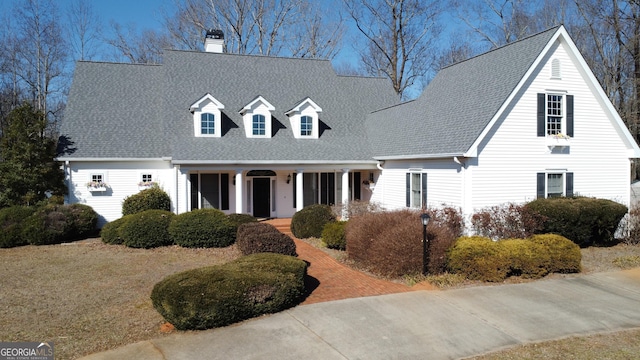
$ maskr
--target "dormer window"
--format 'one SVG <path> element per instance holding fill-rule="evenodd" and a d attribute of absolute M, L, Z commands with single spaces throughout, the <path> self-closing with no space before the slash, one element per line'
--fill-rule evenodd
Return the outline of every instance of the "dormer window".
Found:
<path fill-rule="evenodd" d="M 246 136 L 250 138 L 271 138 L 272 134 L 272 112 L 276 108 L 261 96 L 259 96 L 241 109 L 239 113 L 243 116 L 243 120 Z"/>
<path fill-rule="evenodd" d="M 221 137 L 222 128 L 221 123 L 222 115 L 221 111 L 225 106 L 211 95 L 207 94 L 191 106 L 190 109 L 193 114 L 194 134 L 197 137 Z"/>
<path fill-rule="evenodd" d="M 297 106 L 285 113 L 290 118 L 291 126 L 295 138 L 304 139 L 319 139 L 319 115 L 323 110 L 314 102 L 310 98 L 306 98 L 297 105 Z"/>

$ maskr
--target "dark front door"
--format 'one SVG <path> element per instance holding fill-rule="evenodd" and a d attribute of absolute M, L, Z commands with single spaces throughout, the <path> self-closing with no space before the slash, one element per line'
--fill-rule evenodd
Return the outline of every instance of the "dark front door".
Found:
<path fill-rule="evenodd" d="M 270 178 L 253 178 L 253 213 L 254 217 L 261 218 L 266 218 L 271 216 L 270 191 Z"/>

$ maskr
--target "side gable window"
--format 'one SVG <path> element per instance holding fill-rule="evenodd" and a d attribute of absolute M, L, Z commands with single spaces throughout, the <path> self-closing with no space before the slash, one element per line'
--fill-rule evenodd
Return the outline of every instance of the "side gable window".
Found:
<path fill-rule="evenodd" d="M 542 172 L 537 174 L 537 198 L 566 197 L 570 197 L 574 196 L 573 185 L 573 179 L 574 177 L 572 172 Z"/>
<path fill-rule="evenodd" d="M 211 134 L 209 135 L 215 134 L 215 115 L 210 113 L 205 113 L 201 114 L 201 134 Z"/>
<path fill-rule="evenodd" d="M 300 130 L 300 135 L 303 136 L 310 136 L 312 135 L 313 123 L 313 118 L 309 116 L 303 116 L 301 117 Z"/>
<path fill-rule="evenodd" d="M 253 115 L 252 122 L 252 134 L 258 136 L 264 136 L 266 133 L 266 126 L 265 117 L 264 115 L 256 114 L 258 115 Z"/>
<path fill-rule="evenodd" d="M 537 96 L 538 102 L 537 107 L 537 136 L 541 137 L 552 136 L 565 136 L 574 137 L 574 99 L 573 95 L 567 95 L 555 93 L 539 93 Z"/>
<path fill-rule="evenodd" d="M 406 207 L 415 208 L 423 208 L 427 206 L 427 174 L 419 172 L 407 172 L 406 175 Z"/>

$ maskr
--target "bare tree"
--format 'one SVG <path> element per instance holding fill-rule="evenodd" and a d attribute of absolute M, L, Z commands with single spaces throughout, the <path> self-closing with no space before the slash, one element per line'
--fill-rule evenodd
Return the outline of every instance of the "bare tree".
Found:
<path fill-rule="evenodd" d="M 432 68 L 435 58 L 436 41 L 441 31 L 438 18 L 441 13 L 440 1 L 400 0 L 344 0 L 346 10 L 360 32 L 367 39 L 367 45 L 360 50 L 361 61 L 369 73 L 375 75 L 384 75 L 390 79 L 396 92 L 401 95 L 410 87 L 424 79 Z"/>
<path fill-rule="evenodd" d="M 111 45 L 116 51 L 116 61 L 123 57 L 128 61 L 133 63 L 156 64 L 162 63 L 162 59 L 163 49 L 173 47 L 169 36 L 149 29 L 138 32 L 132 24 L 130 24 L 124 27 L 117 23 L 112 21 L 111 25 L 115 33 L 114 37 L 106 40 L 107 44 Z"/>
<path fill-rule="evenodd" d="M 195 50 L 202 49 L 204 33 L 210 29 L 221 29 L 225 35 L 225 47 L 227 52 L 242 54 L 285 55 L 300 57 L 328 58 L 334 56 L 343 30 L 341 24 L 328 25 L 318 16 L 317 3 L 305 0 L 173 0 L 177 11 L 173 14 L 165 14 L 164 21 L 175 47 Z"/>
<path fill-rule="evenodd" d="M 74 53 L 74 59 L 81 60 L 92 60 L 96 55 L 100 47 L 102 36 L 102 21 L 93 8 L 92 3 L 86 0 L 73 0 L 67 9 L 67 16 L 69 35 L 69 41 Z"/>

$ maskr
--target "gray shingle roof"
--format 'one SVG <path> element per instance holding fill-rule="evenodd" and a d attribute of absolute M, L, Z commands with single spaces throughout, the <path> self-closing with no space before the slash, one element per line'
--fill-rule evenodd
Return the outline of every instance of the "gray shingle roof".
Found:
<path fill-rule="evenodd" d="M 70 137 L 78 150 L 67 158 L 149 158 L 170 157 L 179 161 L 333 161 L 371 161 L 371 151 L 364 129 L 366 115 L 374 110 L 396 104 L 398 98 L 387 80 L 379 78 L 347 77 L 336 75 L 329 61 L 180 51 L 166 51 L 163 65 L 141 65 L 83 62 L 77 64 L 61 133 Z M 223 104 L 223 136 L 219 138 L 194 137 L 193 116 L 188 107 L 208 92 Z M 273 114 L 275 134 L 271 139 L 246 138 L 241 116 L 238 111 L 258 96 L 262 96 L 277 108 Z M 294 139 L 286 112 L 298 104 L 307 96 L 324 109 L 319 118 L 326 128 L 318 140 Z"/>
<path fill-rule="evenodd" d="M 431 82 L 418 99 L 403 104 L 378 111 L 370 115 L 367 122 L 367 133 L 372 144 L 376 144 L 373 153 L 374 157 L 399 157 L 417 155 L 436 156 L 442 154 L 462 154 L 469 149 L 509 96 L 547 44 L 560 27 L 556 27 L 448 67 L 441 70 Z"/>

